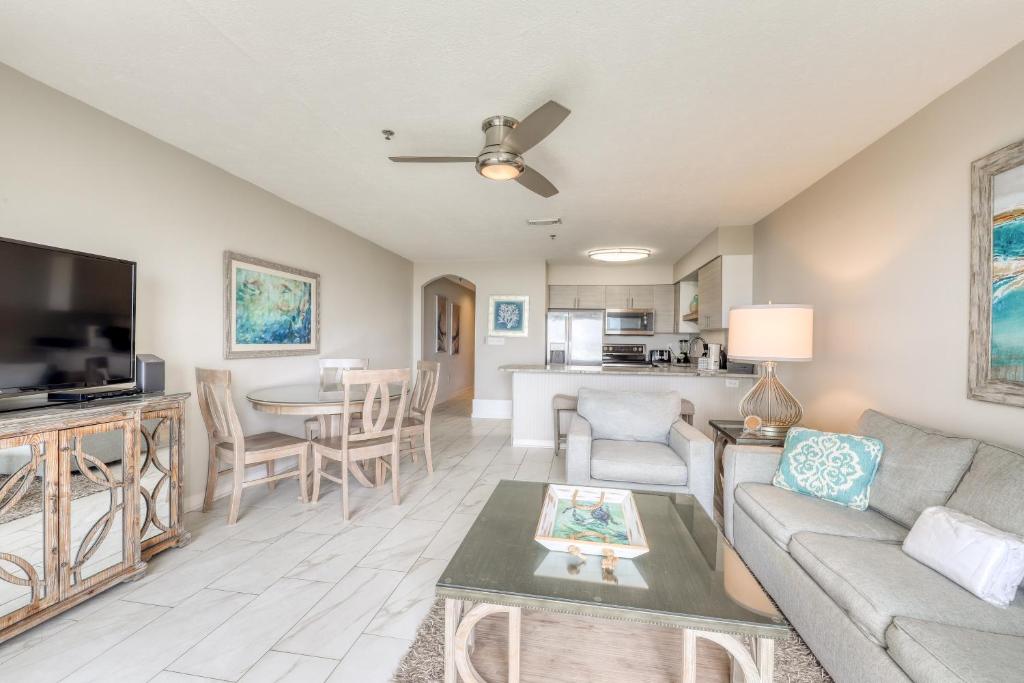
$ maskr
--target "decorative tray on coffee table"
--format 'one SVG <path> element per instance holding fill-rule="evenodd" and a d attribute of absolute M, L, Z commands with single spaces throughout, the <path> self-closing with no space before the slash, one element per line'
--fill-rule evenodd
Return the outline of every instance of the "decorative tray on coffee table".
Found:
<path fill-rule="evenodd" d="M 585 555 L 601 555 L 608 549 L 618 558 L 633 558 L 650 551 L 632 492 L 628 490 L 549 484 L 547 488 L 534 540 L 550 550 L 569 552 L 572 546 Z"/>

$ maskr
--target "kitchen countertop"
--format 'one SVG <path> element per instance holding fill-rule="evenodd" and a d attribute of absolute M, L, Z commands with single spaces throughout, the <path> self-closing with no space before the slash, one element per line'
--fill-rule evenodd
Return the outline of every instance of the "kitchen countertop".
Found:
<path fill-rule="evenodd" d="M 697 377 L 754 379 L 757 374 L 732 372 L 722 370 L 716 371 L 698 371 L 691 365 L 667 364 L 656 366 L 617 367 L 526 364 L 511 364 L 500 366 L 499 370 L 506 372 L 572 374 L 590 375 L 597 374 L 640 375 L 667 375 Z"/>

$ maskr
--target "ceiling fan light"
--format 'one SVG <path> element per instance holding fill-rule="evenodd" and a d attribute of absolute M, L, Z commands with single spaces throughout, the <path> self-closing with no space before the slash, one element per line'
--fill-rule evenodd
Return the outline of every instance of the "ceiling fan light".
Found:
<path fill-rule="evenodd" d="M 500 151 L 482 153 L 477 159 L 476 167 L 480 175 L 492 180 L 511 180 L 517 178 L 525 170 L 525 166 L 520 156 L 512 153 Z"/>
<path fill-rule="evenodd" d="M 650 257 L 651 253 L 651 249 L 641 248 L 604 248 L 600 249 L 594 249 L 587 252 L 588 256 L 592 259 L 607 262 L 625 262 L 641 260 Z"/>
<path fill-rule="evenodd" d="M 480 173 L 486 177 L 493 180 L 510 180 L 519 176 L 521 171 L 511 164 L 498 163 L 481 167 Z"/>

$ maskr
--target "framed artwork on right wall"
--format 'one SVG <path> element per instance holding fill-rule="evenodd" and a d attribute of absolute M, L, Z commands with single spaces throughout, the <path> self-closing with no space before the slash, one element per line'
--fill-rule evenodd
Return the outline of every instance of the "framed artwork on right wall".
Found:
<path fill-rule="evenodd" d="M 970 319 L 968 378 L 968 398 L 1024 407 L 1024 141 L 1020 141 L 973 162 L 972 169 Z"/>

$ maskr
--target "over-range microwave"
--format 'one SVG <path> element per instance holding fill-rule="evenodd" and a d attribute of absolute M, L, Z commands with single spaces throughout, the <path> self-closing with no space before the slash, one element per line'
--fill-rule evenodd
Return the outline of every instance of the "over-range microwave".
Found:
<path fill-rule="evenodd" d="M 605 316 L 605 335 L 654 335 L 654 311 L 650 309 L 608 309 Z"/>

